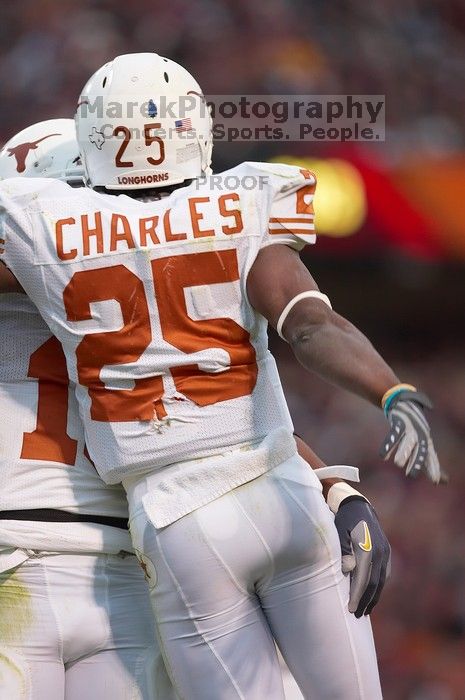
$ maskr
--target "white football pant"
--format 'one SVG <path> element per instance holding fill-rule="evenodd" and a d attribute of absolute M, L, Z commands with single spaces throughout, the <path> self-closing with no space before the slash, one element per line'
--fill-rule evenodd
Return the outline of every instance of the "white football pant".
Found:
<path fill-rule="evenodd" d="M 149 506 L 144 504 L 143 489 L 150 494 L 150 478 L 141 479 L 129 495 L 131 531 L 134 545 L 150 576 L 149 586 L 163 652 L 169 673 L 182 700 L 283 700 L 284 692 L 274 639 L 305 698 L 316 700 L 379 700 L 381 695 L 376 656 L 370 622 L 366 616 L 358 620 L 348 612 L 349 581 L 341 572 L 340 544 L 331 514 L 322 496 L 320 482 L 304 461 L 296 455 L 276 468 L 185 516 L 168 526 L 157 530 Z"/>
<path fill-rule="evenodd" d="M 0 700 L 173 700 L 174 697 L 154 635 L 152 616 L 146 582 L 135 555 L 48 554 L 31 552 L 29 558 L 17 567 L 0 573 Z"/>

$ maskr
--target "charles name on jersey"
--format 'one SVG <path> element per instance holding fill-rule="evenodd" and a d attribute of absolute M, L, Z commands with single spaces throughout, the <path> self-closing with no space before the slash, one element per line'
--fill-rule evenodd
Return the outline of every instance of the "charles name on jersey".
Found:
<path fill-rule="evenodd" d="M 164 208 L 162 203 L 152 202 L 152 208 L 156 209 L 158 203 L 162 209 L 160 214 L 141 218 L 135 216 L 131 217 L 120 213 L 96 211 L 78 216 L 59 219 L 54 226 L 56 253 L 58 260 L 66 261 L 118 252 L 125 252 L 131 249 L 156 246 L 160 244 L 220 236 L 228 236 L 241 233 L 244 229 L 241 213 L 238 207 L 239 193 L 232 192 L 215 197 L 206 196 L 186 198 L 175 213 L 169 208 Z M 218 227 L 218 216 L 220 217 L 221 227 Z"/>

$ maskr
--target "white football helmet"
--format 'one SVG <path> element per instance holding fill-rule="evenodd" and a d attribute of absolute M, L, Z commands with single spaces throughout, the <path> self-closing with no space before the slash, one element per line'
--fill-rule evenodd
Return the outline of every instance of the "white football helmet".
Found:
<path fill-rule="evenodd" d="M 80 157 L 75 131 L 75 126 L 72 119 L 51 119 L 34 124 L 21 131 L 9 140 L 0 152 L 0 179 L 22 176 L 27 177 L 42 177 L 58 179 L 65 181 L 72 185 L 84 185 L 85 181 L 84 170 Z"/>
<path fill-rule="evenodd" d="M 75 119 L 78 139 L 89 186 L 116 190 L 164 187 L 199 177 L 210 172 L 212 145 L 212 124 L 209 109 L 198 84 L 188 71 L 176 63 L 155 53 L 139 53 L 119 56 L 99 69 L 86 84 L 79 99 Z"/>

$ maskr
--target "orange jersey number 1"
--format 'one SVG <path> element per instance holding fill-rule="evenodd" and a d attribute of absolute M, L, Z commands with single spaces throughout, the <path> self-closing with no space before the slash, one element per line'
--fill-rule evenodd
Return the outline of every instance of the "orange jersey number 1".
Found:
<path fill-rule="evenodd" d="M 20 459 L 50 461 L 70 465 L 75 465 L 77 450 L 77 441 L 69 437 L 67 433 L 68 409 L 68 393 L 69 381 L 64 353 L 60 344 L 53 336 L 43 344 L 31 355 L 28 376 L 38 380 L 38 401 L 36 429 L 32 432 L 24 434 Z"/>

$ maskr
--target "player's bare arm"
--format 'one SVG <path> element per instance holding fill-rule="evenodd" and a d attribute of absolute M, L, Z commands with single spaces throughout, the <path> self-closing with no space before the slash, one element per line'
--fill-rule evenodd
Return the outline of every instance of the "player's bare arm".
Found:
<path fill-rule="evenodd" d="M 304 298 L 292 307 L 283 324 L 282 333 L 291 346 L 297 358 L 306 369 L 316 372 L 332 383 L 354 392 L 378 406 L 385 392 L 400 381 L 379 355 L 365 336 L 349 322 L 335 312 L 318 298 Z M 250 302 L 276 328 L 279 317 L 289 301 L 301 293 L 310 290 L 318 291 L 318 287 L 296 251 L 287 246 L 277 245 L 268 247 L 260 251 L 248 277 L 247 290 Z"/>
<path fill-rule="evenodd" d="M 436 484 L 442 479 L 440 467 L 430 436 L 430 429 L 423 411 L 423 407 L 431 407 L 429 400 L 410 385 L 401 384 L 398 378 L 364 335 L 348 321 L 334 311 L 320 297 L 305 296 L 292 305 L 283 320 L 283 313 L 291 302 L 304 292 L 319 292 L 316 283 L 295 250 L 281 244 L 261 249 L 250 271 L 247 282 L 247 291 L 250 302 L 276 329 L 279 324 L 282 337 L 289 342 L 297 359 L 307 369 L 315 372 L 328 381 L 352 392 L 383 408 L 391 428 L 380 452 L 385 459 L 394 454 L 395 464 L 406 469 L 407 475 L 415 476 L 423 469 Z"/>
<path fill-rule="evenodd" d="M 23 289 L 15 277 L 7 267 L 0 261 L 0 293 L 4 293 L 19 292 L 23 293 Z"/>

